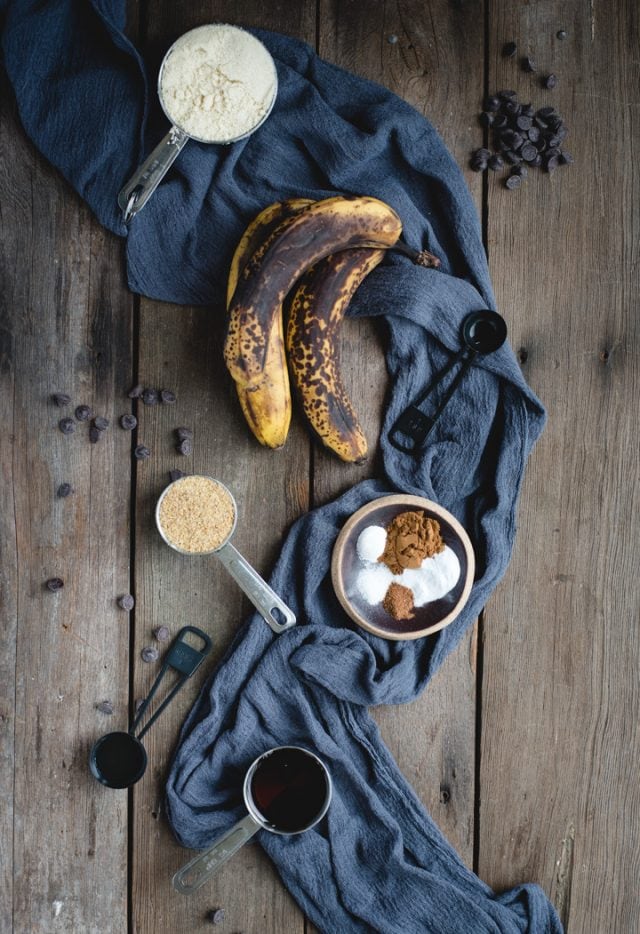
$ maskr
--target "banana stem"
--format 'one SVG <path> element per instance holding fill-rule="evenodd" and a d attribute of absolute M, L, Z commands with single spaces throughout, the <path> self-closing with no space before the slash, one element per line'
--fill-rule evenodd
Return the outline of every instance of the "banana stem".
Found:
<path fill-rule="evenodd" d="M 427 250 L 416 251 L 400 240 L 392 247 L 389 249 L 397 251 L 407 256 L 417 265 L 427 268 L 432 268 L 436 269 L 440 267 L 441 263 L 440 259 Z"/>

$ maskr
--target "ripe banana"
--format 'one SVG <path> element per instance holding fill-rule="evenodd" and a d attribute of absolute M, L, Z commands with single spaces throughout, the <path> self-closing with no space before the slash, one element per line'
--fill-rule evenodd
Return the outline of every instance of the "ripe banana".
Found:
<path fill-rule="evenodd" d="M 298 215 L 278 226 L 255 252 L 240 274 L 229 310 L 229 321 L 224 351 L 227 368 L 237 383 L 249 389 L 260 380 L 265 370 L 274 318 L 279 315 L 283 300 L 295 282 L 308 268 L 334 252 L 361 246 L 388 248 L 397 242 L 402 230 L 401 222 L 395 211 L 383 202 L 371 197 L 350 196 L 330 198 L 310 205 Z"/>
<path fill-rule="evenodd" d="M 251 431 L 260 443 L 271 448 L 279 448 L 285 443 L 291 419 L 291 402 L 288 369 L 285 356 L 282 307 L 276 313 L 268 336 L 264 370 L 260 378 L 249 386 L 236 380 L 236 387 L 241 408 Z M 231 303 L 239 277 L 247 263 L 272 232 L 285 219 L 291 217 L 314 202 L 306 199 L 294 199 L 287 201 L 274 203 L 263 210 L 247 228 L 235 251 L 230 268 L 227 290 L 227 308 Z"/>
<path fill-rule="evenodd" d="M 366 276 L 383 258 L 385 250 L 355 249 L 331 255 L 306 272 L 294 291 L 290 306 L 286 337 L 289 363 L 308 423 L 323 443 L 345 461 L 360 463 L 367 457 L 367 442 L 340 376 L 336 354 L 336 341 L 337 332 L 353 294 Z"/>

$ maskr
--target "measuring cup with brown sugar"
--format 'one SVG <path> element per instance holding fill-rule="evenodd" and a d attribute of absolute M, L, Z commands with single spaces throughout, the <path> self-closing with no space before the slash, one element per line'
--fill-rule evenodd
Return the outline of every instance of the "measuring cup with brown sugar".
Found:
<path fill-rule="evenodd" d="M 155 513 L 156 526 L 165 543 L 180 554 L 194 556 L 216 555 L 274 632 L 280 633 L 297 624 L 295 615 L 230 542 L 237 523 L 237 506 L 233 496 L 226 486 L 216 479 L 206 476 L 194 475 L 180 478 L 168 485 L 159 498 Z"/>

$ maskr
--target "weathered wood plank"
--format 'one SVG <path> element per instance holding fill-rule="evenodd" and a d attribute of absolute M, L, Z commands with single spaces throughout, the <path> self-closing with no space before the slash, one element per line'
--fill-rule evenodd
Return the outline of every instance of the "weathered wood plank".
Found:
<path fill-rule="evenodd" d="M 188 309 L 141 301 L 139 376 L 144 384 L 175 389 L 179 401 L 173 407 L 141 408 L 139 438 L 153 450 L 153 459 L 139 465 L 137 483 L 136 577 L 137 597 L 135 672 L 136 697 L 143 696 L 155 674 L 155 666 L 140 664 L 140 649 L 151 642 L 151 628 L 165 623 L 174 634 L 185 622 L 200 626 L 211 634 L 214 644 L 211 666 L 221 656 L 246 616 L 250 605 L 214 558 L 188 560 L 168 550 L 152 527 L 153 504 L 173 467 L 216 476 L 230 487 L 238 501 L 239 519 L 234 543 L 259 571 L 267 574 L 279 550 L 281 539 L 289 523 L 309 506 L 309 448 L 305 433 L 295 426 L 283 451 L 273 452 L 260 447 L 245 425 L 233 387 L 225 371 L 221 352 L 225 321 L 213 318 L 210 309 Z M 134 931 L 142 934 L 201 925 L 209 908 L 224 907 L 229 930 L 302 932 L 305 921 L 257 844 L 248 845 L 201 891 L 187 898 L 171 890 L 170 877 L 192 854 L 175 843 L 160 810 L 165 770 L 181 724 L 206 673 L 202 672 L 166 713 L 145 739 L 151 766 L 134 794 L 132 902 Z M 195 5 L 150 4 L 147 15 L 147 42 L 160 49 L 185 30 L 210 21 L 229 21 L 243 25 L 260 25 L 315 41 L 315 3 L 292 3 L 274 10 L 258 3 L 201 2 Z M 187 459 L 175 453 L 171 430 L 180 423 L 195 429 L 194 455 Z"/>
<path fill-rule="evenodd" d="M 320 20 L 320 54 L 337 64 L 387 86 L 420 110 L 434 123 L 461 164 L 465 164 L 467 151 L 476 143 L 478 134 L 469 117 L 477 107 L 477 92 L 483 77 L 483 4 L 453 5 L 435 0 L 427 6 L 414 2 L 351 4 L 322 0 Z M 475 635 L 472 631 L 423 696 L 410 706 L 382 708 L 374 713 L 384 738 L 402 770 L 449 839 L 470 866 L 473 855 L 475 723 Z M 340 357 L 346 380 L 373 451 L 380 429 L 380 417 L 387 384 L 381 334 L 370 322 L 346 320 L 341 333 Z M 358 481 L 377 472 L 375 453 L 364 468 L 343 465 L 319 449 L 314 454 L 314 501 L 325 502 Z M 469 173 L 468 179 L 480 210 L 481 186 L 477 177 Z"/>
<path fill-rule="evenodd" d="M 552 895 L 570 932 L 637 931 L 640 897 L 637 884 L 640 787 L 636 776 L 640 745 L 637 725 L 639 649 L 637 637 L 639 544 L 636 519 L 639 507 L 637 405 L 640 383 L 637 318 L 639 218 L 636 155 L 640 142 L 637 101 L 639 44 L 637 5 L 577 2 L 512 5 L 504 1 L 492 6 L 490 88 L 513 87 L 536 104 L 554 104 L 572 127 L 566 144 L 578 163 L 549 177 L 536 172 L 513 198 L 494 177 L 489 179 L 489 251 L 498 297 L 510 324 L 514 346 L 522 348 L 523 369 L 549 409 L 549 424 L 530 466 L 519 515 L 520 530 L 513 566 L 486 613 L 482 723 L 480 873 L 498 888 L 525 880 L 540 881 Z M 561 82 L 552 94 L 536 88 L 536 81 L 499 57 L 502 42 L 513 39 Z M 564 43 L 554 36 L 563 27 L 569 34 Z"/>
<path fill-rule="evenodd" d="M 57 427 L 59 418 L 74 411 L 57 409 L 48 398 L 58 390 L 112 418 L 118 391 L 130 368 L 130 300 L 121 277 L 120 245 L 99 226 L 69 188 L 28 143 L 15 117 L 12 92 L 2 94 L 2 166 L 0 201 L 4 234 L 2 254 L 2 356 L 0 365 L 2 421 L 2 639 L 0 655 L 0 729 L 2 733 L 0 832 L 0 926 L 3 931 L 120 932 L 126 911 L 127 796 L 107 792 L 88 773 L 88 751 L 94 739 L 114 722 L 126 726 L 128 697 L 127 622 L 116 605 L 117 594 L 128 591 L 130 437 L 112 427 L 97 446 L 89 445 L 87 425 L 78 424 L 75 434 L 64 437 Z M 109 697 L 116 707 L 113 721 L 96 711 L 95 704 Z M 65 588 L 55 595 L 44 588 L 46 578 L 63 577 Z M 76 492 L 65 500 L 55 496 L 61 482 L 70 482 Z"/>

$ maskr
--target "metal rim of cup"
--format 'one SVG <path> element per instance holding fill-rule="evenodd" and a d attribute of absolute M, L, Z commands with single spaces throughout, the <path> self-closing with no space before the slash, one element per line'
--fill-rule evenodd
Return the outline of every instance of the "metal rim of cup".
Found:
<path fill-rule="evenodd" d="M 333 793 L 333 787 L 330 774 L 326 765 L 316 754 L 303 747 L 292 745 L 273 747 L 256 758 L 246 773 L 243 785 L 243 798 L 250 815 L 262 828 L 272 833 L 284 836 L 290 836 L 305 832 L 315 826 L 327 813 Z M 285 750 L 296 750 L 304 753 L 315 760 L 322 770 L 327 784 L 327 789 L 324 802 L 318 814 L 310 823 L 299 829 L 292 831 L 279 830 L 269 823 L 261 813 L 254 801 L 251 792 L 251 781 L 255 772 L 262 761 L 275 753 Z"/>
<path fill-rule="evenodd" d="M 164 55 L 158 74 L 157 91 L 159 101 L 164 114 L 171 124 L 191 139 L 197 142 L 213 145 L 228 145 L 245 139 L 259 129 L 272 112 L 278 94 L 278 79 L 275 61 L 266 46 L 255 36 L 247 30 L 233 24 L 225 23 L 210 23 L 197 27 L 182 34 L 170 47 Z M 239 136 L 226 140 L 215 140 L 198 137 L 189 133 L 175 121 L 166 108 L 162 93 L 161 84 L 162 77 L 166 62 L 176 47 L 184 38 L 192 33 L 204 28 L 209 25 L 220 26 L 227 26 L 249 35 L 262 46 L 272 63 L 274 76 L 274 85 L 273 94 L 267 111 L 255 125 Z"/>
<path fill-rule="evenodd" d="M 160 495 L 156 504 L 155 513 L 155 521 L 156 527 L 161 537 L 166 544 L 175 551 L 189 557 L 202 557 L 214 554 L 223 548 L 231 539 L 234 533 L 236 527 L 238 514 L 237 505 L 234 497 L 230 490 L 219 480 L 207 475 L 196 474 L 178 478 L 167 485 Z M 217 548 L 202 552 L 196 552 L 183 549 L 171 541 L 167 536 L 162 527 L 160 519 L 160 510 L 162 502 L 168 491 L 174 486 L 187 479 L 194 478 L 194 477 L 209 480 L 219 486 L 229 497 L 233 506 L 234 515 L 232 527 L 228 535 L 224 540 Z"/>
<path fill-rule="evenodd" d="M 99 782 L 107 787 L 115 789 L 122 789 L 127 788 L 136 783 L 141 779 L 145 772 L 148 764 L 148 759 L 146 751 L 141 741 L 131 734 L 124 731 L 113 731 L 98 738 L 91 748 L 89 762 L 91 771 L 93 775 Z M 134 772 L 132 771 L 130 777 L 125 784 L 116 783 L 109 781 L 98 765 L 97 760 L 98 753 L 102 745 L 114 736 L 123 737 L 127 737 L 131 742 L 142 754 L 142 765 Z"/>

